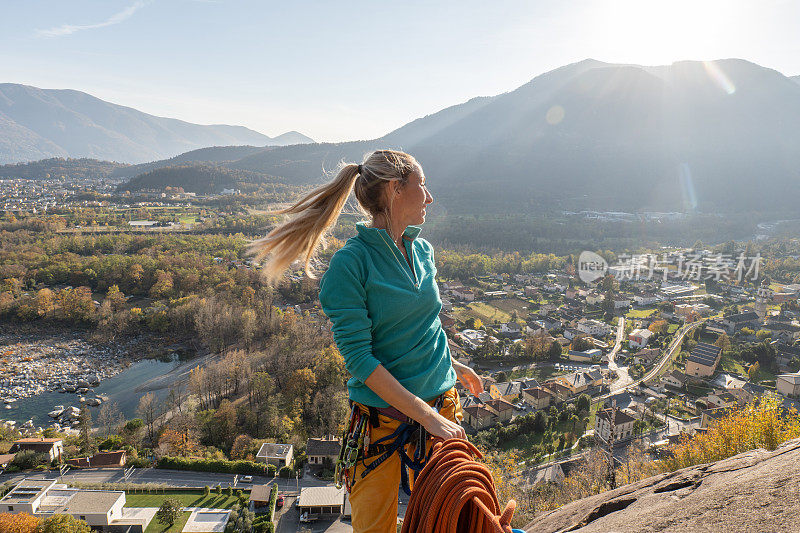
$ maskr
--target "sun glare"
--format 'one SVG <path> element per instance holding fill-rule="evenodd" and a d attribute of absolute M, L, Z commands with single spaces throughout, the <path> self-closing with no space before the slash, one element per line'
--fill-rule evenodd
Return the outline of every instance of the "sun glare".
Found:
<path fill-rule="evenodd" d="M 734 19 L 736 10 L 731 7 L 734 2 L 677 0 L 660 2 L 641 0 L 620 0 L 603 2 L 597 17 L 591 23 L 596 37 L 595 42 L 600 49 L 607 50 L 609 60 L 651 65 L 665 64 L 684 59 L 706 59 L 714 57 L 722 34 L 731 30 L 736 24 Z"/>

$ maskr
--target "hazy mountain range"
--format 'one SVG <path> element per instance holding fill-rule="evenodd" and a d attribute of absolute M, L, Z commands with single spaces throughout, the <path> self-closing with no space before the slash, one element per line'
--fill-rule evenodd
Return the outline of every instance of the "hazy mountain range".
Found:
<path fill-rule="evenodd" d="M 800 80 L 738 58 L 707 62 L 686 61 L 658 67 L 610 64 L 588 59 L 541 75 L 515 90 L 496 96 L 475 98 L 414 121 L 376 140 L 340 143 L 315 143 L 278 147 L 219 147 L 181 155 L 175 160 L 117 169 L 116 174 L 128 176 L 166 166 L 199 162 L 276 177 L 293 184 L 318 183 L 325 179 L 321 170 L 335 168 L 339 160 L 360 161 L 364 154 L 375 148 L 399 148 L 413 153 L 422 164 L 435 198 L 452 213 L 523 213 L 530 209 L 664 210 L 718 212 L 799 212 L 800 195 Z M 157 181 L 158 172 L 147 177 L 150 185 Z"/>
<path fill-rule="evenodd" d="M 0 164 L 37 160 L 52 157 L 86 157 L 130 163 L 140 163 L 170 157 L 196 148 L 224 145 L 283 145 L 313 142 L 310 138 L 294 131 L 272 138 L 241 126 L 193 124 L 179 120 L 150 115 L 131 108 L 110 103 L 79 91 L 41 89 L 30 86 L 6 83 L 0 85 Z"/>

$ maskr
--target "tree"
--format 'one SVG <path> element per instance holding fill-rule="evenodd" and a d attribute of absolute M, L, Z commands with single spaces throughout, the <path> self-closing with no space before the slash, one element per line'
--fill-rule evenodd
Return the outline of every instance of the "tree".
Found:
<path fill-rule="evenodd" d="M 158 522 L 166 526 L 172 526 L 177 521 L 181 514 L 182 510 L 181 502 L 175 498 L 167 498 L 162 503 L 155 516 Z"/>
<path fill-rule="evenodd" d="M 40 523 L 37 529 L 37 533 L 91 533 L 91 528 L 85 521 L 77 519 L 70 515 L 64 514 L 56 514 L 46 519 Z"/>
<path fill-rule="evenodd" d="M 714 344 L 716 346 L 721 348 L 723 352 L 730 350 L 731 344 L 730 339 L 726 333 L 721 333 L 718 337 Z"/>
<path fill-rule="evenodd" d="M 0 532 L 7 533 L 36 533 L 37 527 L 39 523 L 39 519 L 26 513 L 19 513 L 15 514 L 9 513 L 0 513 Z"/>
<path fill-rule="evenodd" d="M 586 394 L 581 394 L 577 399 L 575 405 L 577 412 L 589 412 L 591 405 L 591 401 L 590 397 Z"/>
<path fill-rule="evenodd" d="M 46 317 L 50 316 L 54 308 L 55 296 L 52 290 L 44 288 L 37 292 L 35 301 L 37 312 L 39 316 Z"/>
<path fill-rule="evenodd" d="M 155 444 L 155 422 L 158 416 L 158 412 L 159 410 L 157 398 L 152 392 L 147 392 L 140 400 L 137 407 L 137 413 L 144 422 L 147 428 L 148 440 L 151 444 Z"/>
<path fill-rule="evenodd" d="M 87 454 L 92 454 L 94 451 L 94 442 L 91 435 L 91 431 L 92 419 L 89 407 L 85 405 L 80 409 L 79 424 L 81 439 L 81 450 Z"/>
<path fill-rule="evenodd" d="M 758 376 L 760 369 L 760 365 L 758 361 L 757 361 L 751 365 L 748 370 L 748 379 L 753 382 L 755 381 Z"/>

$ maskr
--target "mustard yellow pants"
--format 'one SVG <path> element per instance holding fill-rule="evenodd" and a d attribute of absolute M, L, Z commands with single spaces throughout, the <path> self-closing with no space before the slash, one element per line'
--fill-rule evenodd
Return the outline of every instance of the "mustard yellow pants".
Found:
<path fill-rule="evenodd" d="M 396 533 L 398 504 L 398 491 L 401 478 L 401 463 L 399 454 L 395 453 L 363 478 L 361 474 L 366 466 L 379 457 L 376 456 L 357 463 L 355 473 L 355 483 L 349 496 L 352 515 L 352 525 L 354 533 Z M 463 416 L 457 392 L 453 388 L 444 394 L 443 404 L 439 411 L 441 415 L 453 421 L 461 422 Z M 371 429 L 370 442 L 374 442 L 393 433 L 401 423 L 398 421 L 379 414 L 379 427 Z M 407 445 L 406 452 L 410 457 L 413 452 L 413 445 Z M 427 444 L 428 449 L 432 443 L 430 438 Z"/>

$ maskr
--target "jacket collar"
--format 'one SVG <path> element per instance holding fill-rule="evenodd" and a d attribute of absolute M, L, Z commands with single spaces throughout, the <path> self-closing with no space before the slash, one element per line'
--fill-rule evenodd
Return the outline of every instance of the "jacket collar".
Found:
<path fill-rule="evenodd" d="M 367 223 L 363 221 L 358 221 L 356 224 L 356 228 L 359 236 L 367 242 L 376 243 L 391 243 L 391 238 L 386 230 L 367 226 Z M 403 233 L 403 237 L 412 241 L 417 237 L 421 230 L 420 226 L 409 225 Z"/>

